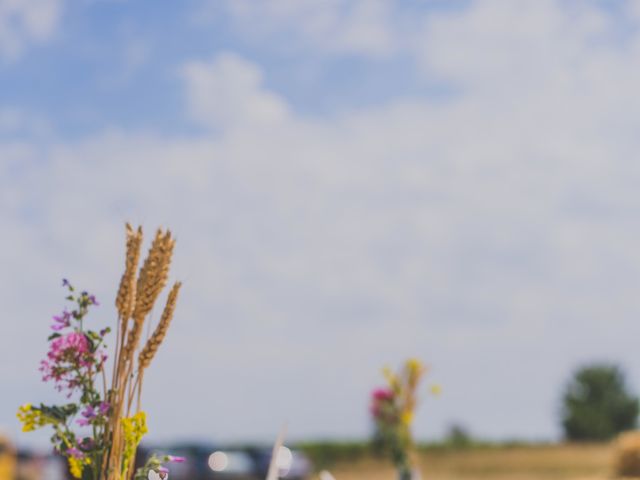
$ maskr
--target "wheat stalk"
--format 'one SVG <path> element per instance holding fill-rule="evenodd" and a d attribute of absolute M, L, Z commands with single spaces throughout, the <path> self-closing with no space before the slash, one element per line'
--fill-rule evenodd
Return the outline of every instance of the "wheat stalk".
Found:
<path fill-rule="evenodd" d="M 166 284 L 170 264 L 175 240 L 172 239 L 169 230 L 164 235 L 161 230 L 158 230 L 154 239 L 148 255 L 141 269 L 137 284 L 137 292 L 135 306 L 133 316 L 135 319 L 140 318 L 144 318 L 151 310 L 160 292 Z"/>
<path fill-rule="evenodd" d="M 181 282 L 176 282 L 173 286 L 169 294 L 160 320 L 156 328 L 139 355 L 138 360 L 138 367 L 140 373 L 148 367 L 165 337 L 172 319 L 181 285 Z"/>
<path fill-rule="evenodd" d="M 130 224 L 126 223 L 126 244 L 125 271 L 122 276 L 115 303 L 119 314 L 119 322 L 117 323 L 116 342 L 116 350 L 114 360 L 114 366 L 112 384 L 112 389 L 117 389 L 119 380 L 117 376 L 121 359 L 120 354 L 123 349 L 129 320 L 132 314 L 135 302 L 136 290 L 136 271 L 138 266 L 143 235 L 142 228 L 138 227 L 137 231 L 134 231 Z"/>
<path fill-rule="evenodd" d="M 157 299 L 167 282 L 175 241 L 169 231 L 157 230 L 147 255 L 136 277 L 136 271 L 142 239 L 142 231 L 140 227 L 136 232 L 127 223 L 127 251 L 125 269 L 116 300 L 120 321 L 118 326 L 121 330 L 114 363 L 114 373 L 111 391 L 111 412 L 107 431 L 110 439 L 110 449 L 103 464 L 108 480 L 120 480 L 122 475 L 120 467 L 124 446 L 121 423 L 121 418 L 130 416 L 132 400 L 137 392 L 138 411 L 144 371 L 150 364 L 165 336 L 173 316 L 181 283 L 177 282 L 171 289 L 159 323 L 137 358 L 137 375 L 132 374 L 135 370 L 135 353 L 142 334 L 144 324 Z M 133 465 L 130 465 L 128 474 L 132 473 Z"/>
<path fill-rule="evenodd" d="M 158 296 L 166 284 L 173 251 L 175 243 L 169 231 L 163 234 L 161 230 L 158 230 L 150 248 L 149 252 L 142 266 L 137 280 L 135 306 L 133 312 L 133 320 L 124 349 L 125 362 L 132 363 L 134 353 L 140 339 L 146 317 L 153 307 Z"/>
<path fill-rule="evenodd" d="M 138 265 L 141 245 L 143 236 L 141 226 L 135 232 L 128 222 L 126 228 L 127 241 L 126 242 L 126 250 L 125 271 L 122 276 L 115 304 L 121 319 L 125 321 L 130 318 L 132 313 L 135 302 L 136 274 L 136 270 Z"/>
<path fill-rule="evenodd" d="M 181 284 L 180 282 L 176 282 L 170 291 L 162 314 L 159 323 L 151 336 L 148 340 L 138 356 L 138 371 L 136 383 L 137 391 L 137 404 L 139 409 L 143 382 L 144 372 L 148 367 L 156 354 L 165 337 L 173 317 Z M 130 394 L 129 401 L 129 409 L 133 400 L 133 395 L 136 389 L 133 389 Z"/>

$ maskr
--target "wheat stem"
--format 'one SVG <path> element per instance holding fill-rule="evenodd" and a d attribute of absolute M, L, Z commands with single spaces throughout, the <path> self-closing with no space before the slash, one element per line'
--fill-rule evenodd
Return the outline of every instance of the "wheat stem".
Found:
<path fill-rule="evenodd" d="M 150 364 L 165 336 L 173 315 L 181 283 L 174 284 L 168 295 L 164 310 L 158 325 L 136 358 L 136 354 L 145 323 L 160 293 L 166 285 L 175 242 L 169 231 L 157 230 L 147 254 L 136 276 L 142 240 L 142 231 L 140 227 L 135 231 L 127 223 L 127 250 L 125 268 L 116 300 L 116 306 L 119 314 L 116 337 L 116 352 L 109 399 L 111 409 L 108 426 L 105 431 L 105 444 L 110 446 L 102 464 L 102 470 L 107 480 L 120 480 L 129 476 L 133 471 L 133 464 L 123 474 L 120 463 L 122 459 L 124 444 L 121 419 L 130 416 L 134 399 L 137 399 L 136 410 L 140 410 L 142 386 L 145 370 Z"/>

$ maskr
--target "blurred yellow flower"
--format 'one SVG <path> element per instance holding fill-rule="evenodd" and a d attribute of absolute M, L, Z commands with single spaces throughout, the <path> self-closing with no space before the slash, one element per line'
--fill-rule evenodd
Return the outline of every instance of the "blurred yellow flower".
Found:
<path fill-rule="evenodd" d="M 438 396 L 439 395 L 442 393 L 442 389 L 440 385 L 438 384 L 434 384 L 430 386 L 430 390 L 431 394 Z"/>
<path fill-rule="evenodd" d="M 400 419 L 402 423 L 406 426 L 410 426 L 413 420 L 414 416 L 412 411 L 404 411 L 406 412 L 402 412 Z"/>
<path fill-rule="evenodd" d="M 81 478 L 85 465 L 89 465 L 92 463 L 91 458 L 87 457 L 83 458 L 79 458 L 72 455 L 68 457 L 69 470 L 72 476 L 79 479 Z"/>
<path fill-rule="evenodd" d="M 411 358 L 406 362 L 406 366 L 410 374 L 420 374 L 425 370 L 425 366 L 423 365 L 421 361 L 416 358 Z"/>
<path fill-rule="evenodd" d="M 57 420 L 47 416 L 39 409 L 33 408 L 32 404 L 28 403 L 19 407 L 18 411 L 16 415 L 23 425 L 22 431 L 27 432 L 32 431 L 45 425 L 58 423 Z"/>
<path fill-rule="evenodd" d="M 83 464 L 81 460 L 71 456 L 68 457 L 69 470 L 71 474 L 74 478 L 80 479 L 82 476 L 83 468 Z"/>
<path fill-rule="evenodd" d="M 129 465 L 135 454 L 136 449 L 143 437 L 148 431 L 146 420 L 146 415 L 144 411 L 140 411 L 132 417 L 121 419 L 125 444 L 123 455 L 122 471 L 123 475 L 128 469 Z"/>

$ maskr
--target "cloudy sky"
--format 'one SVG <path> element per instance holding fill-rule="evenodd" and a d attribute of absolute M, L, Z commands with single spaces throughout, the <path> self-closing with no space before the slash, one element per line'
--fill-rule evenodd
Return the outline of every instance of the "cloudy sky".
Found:
<path fill-rule="evenodd" d="M 159 225 L 171 227 L 178 239 L 172 276 L 185 282 L 173 329 L 148 376 L 145 397 L 153 438 L 271 439 L 286 420 L 292 438 L 362 437 L 368 434 L 368 390 L 381 382 L 379 367 L 416 355 L 432 366 L 428 379 L 443 386 L 440 398 L 425 397 L 415 428 L 419 438 L 436 438 L 454 421 L 485 437 L 557 438 L 558 402 L 563 382 L 577 365 L 597 359 L 624 364 L 631 382 L 640 388 L 640 162 L 640 10 L 638 2 L 522 0 L 193 0 L 173 3 L 150 0 L 0 0 L 0 303 L 3 317 L 0 338 L 0 426 L 18 436 L 15 407 L 25 401 L 57 398 L 37 375 L 51 316 L 63 308 L 62 276 L 96 293 L 103 303 L 93 318 L 97 326 L 114 321 L 113 299 L 123 264 L 123 222 L 141 223 L 149 234 Z"/>

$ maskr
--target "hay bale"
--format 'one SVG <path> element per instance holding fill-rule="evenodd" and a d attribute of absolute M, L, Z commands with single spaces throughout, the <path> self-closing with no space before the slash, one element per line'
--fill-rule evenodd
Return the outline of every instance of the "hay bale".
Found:
<path fill-rule="evenodd" d="M 614 463 L 615 475 L 619 477 L 640 477 L 640 431 L 631 431 L 620 434 L 614 443 Z"/>

